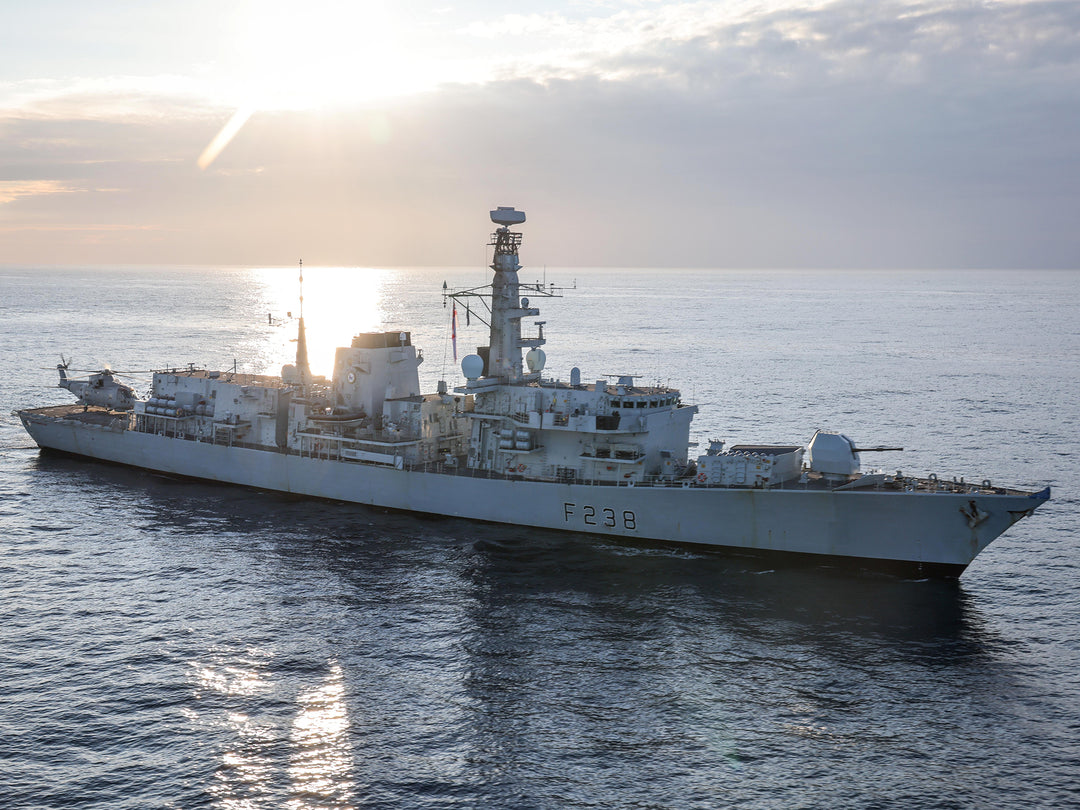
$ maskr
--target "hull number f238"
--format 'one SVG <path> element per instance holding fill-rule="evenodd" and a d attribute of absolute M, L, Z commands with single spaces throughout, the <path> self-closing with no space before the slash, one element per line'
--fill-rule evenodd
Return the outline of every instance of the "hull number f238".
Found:
<path fill-rule="evenodd" d="M 596 507 L 589 505 L 578 505 L 574 503 L 564 502 L 564 519 L 565 523 L 580 522 L 587 526 L 605 527 L 610 529 L 621 528 L 628 531 L 636 531 L 636 514 L 630 510 L 622 510 L 621 513 L 609 507 Z"/>

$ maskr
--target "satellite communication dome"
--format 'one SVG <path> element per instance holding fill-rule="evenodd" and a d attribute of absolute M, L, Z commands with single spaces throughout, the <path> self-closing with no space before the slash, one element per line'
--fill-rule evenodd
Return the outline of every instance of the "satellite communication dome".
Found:
<path fill-rule="evenodd" d="M 484 361 L 479 355 L 471 354 L 464 357 L 461 362 L 462 371 L 465 377 L 470 380 L 478 379 L 483 374 Z"/>
<path fill-rule="evenodd" d="M 546 362 L 546 355 L 544 351 L 538 348 L 532 348 L 526 355 L 525 359 L 530 372 L 535 372 L 542 371 Z"/>
<path fill-rule="evenodd" d="M 504 227 L 512 225 L 523 224 L 526 220 L 525 212 L 516 210 L 512 207 L 499 206 L 494 210 L 490 212 L 491 219 L 494 223 Z"/>

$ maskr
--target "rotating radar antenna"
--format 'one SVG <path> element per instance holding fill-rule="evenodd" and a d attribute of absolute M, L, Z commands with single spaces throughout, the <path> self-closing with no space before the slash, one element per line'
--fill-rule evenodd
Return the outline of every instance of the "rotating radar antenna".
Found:
<path fill-rule="evenodd" d="M 505 227 L 521 224 L 526 221 L 526 216 L 524 211 L 518 211 L 513 207 L 500 206 L 490 212 L 490 216 L 493 223 Z"/>

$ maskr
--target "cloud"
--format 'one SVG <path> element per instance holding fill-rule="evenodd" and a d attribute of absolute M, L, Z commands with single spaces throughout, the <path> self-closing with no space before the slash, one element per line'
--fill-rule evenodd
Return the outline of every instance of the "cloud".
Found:
<path fill-rule="evenodd" d="M 834 3 L 818 8 L 786 9 L 710 27 L 698 27 L 693 34 L 653 36 L 628 49 L 598 59 L 590 70 L 599 76 L 610 70 L 626 75 L 681 77 L 713 86 L 727 86 L 752 77 L 782 81 L 796 87 L 811 85 L 825 90 L 838 82 L 916 84 L 944 80 L 953 87 L 974 82 L 981 86 L 1000 79 L 1043 80 L 1040 71 L 1066 68 L 1074 78 L 1077 70 L 1077 47 L 1080 42 L 1080 9 L 1069 2 L 1035 2 L 1016 4 L 883 3 L 878 4 Z"/>
<path fill-rule="evenodd" d="M 0 180 L 0 205 L 7 204 L 24 197 L 30 197 L 63 193 L 69 193 L 79 190 L 64 185 L 58 181 L 42 180 L 13 181 L 8 180 Z"/>
<path fill-rule="evenodd" d="M 0 232 L 17 232 L 21 233 L 30 232 L 65 233 L 73 232 L 88 233 L 98 237 L 104 234 L 115 232 L 142 231 L 158 230 L 155 226 L 135 225 L 103 224 L 71 225 L 60 224 L 54 225 L 25 225 L 9 226 L 0 225 Z"/>
<path fill-rule="evenodd" d="M 0 83 L 0 114 L 20 119 L 129 121 L 183 117 L 204 117 L 217 107 L 206 81 L 175 75 L 138 76 L 134 75 L 110 75 L 95 77 L 32 79 Z"/>
<path fill-rule="evenodd" d="M 1080 7 L 1070 3 L 845 3 L 779 8 L 686 22 L 701 3 L 664 7 L 660 16 L 627 10 L 592 51 L 581 20 L 548 16 L 527 21 L 535 30 L 566 31 L 577 54 L 570 63 L 552 61 L 530 78 L 505 78 L 332 113 L 255 113 L 205 173 L 194 161 L 231 114 L 172 97 L 129 116 L 141 95 L 127 96 L 109 116 L 86 114 L 82 95 L 66 115 L 10 117 L 0 125 L 0 159 L 10 183 L 52 183 L 56 189 L 114 189 L 107 193 L 15 195 L 4 205 L 6 229 L 0 248 L 13 261 L 122 261 L 253 263 L 411 264 L 478 264 L 482 257 L 488 205 L 509 204 L 528 209 L 527 258 L 542 265 L 866 267 L 1080 266 L 1080 243 L 1070 213 L 1080 209 Z M 83 226 L 116 226 L 89 249 L 77 236 Z M 71 239 L 57 243 L 43 237 L 45 225 L 71 226 Z"/>

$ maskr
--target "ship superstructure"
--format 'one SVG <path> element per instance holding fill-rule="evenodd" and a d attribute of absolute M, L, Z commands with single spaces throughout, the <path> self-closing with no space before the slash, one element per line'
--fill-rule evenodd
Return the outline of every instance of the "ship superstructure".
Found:
<path fill-rule="evenodd" d="M 435 393 L 421 393 L 418 370 L 423 358 L 407 331 L 361 333 L 337 350 L 330 380 L 310 374 L 301 310 L 296 359 L 277 376 L 178 367 L 154 371 L 150 395 L 138 400 L 130 390 L 105 394 L 100 386 L 117 384 L 99 375 L 88 389 L 74 389 L 61 370 L 61 384 L 80 397 L 80 404 L 18 411 L 24 425 L 40 447 L 186 476 L 392 508 L 628 538 L 724 547 L 759 553 L 781 553 L 928 574 L 957 576 L 990 541 L 1049 499 L 1049 489 L 1033 493 L 980 484 L 860 472 L 859 454 L 887 448 L 860 448 L 844 434 L 819 430 L 806 445 L 732 445 L 711 441 L 706 452 L 691 459 L 690 427 L 698 406 L 684 403 L 677 388 L 643 385 L 628 375 L 584 381 L 575 367 L 568 382 L 545 377 L 544 324 L 532 300 L 556 296 L 554 287 L 519 282 L 521 234 L 510 229 L 526 220 L 514 207 L 493 210 L 491 284 L 443 293 L 458 306 L 486 305 L 489 319 L 489 343 L 461 360 L 464 383 L 453 388 L 441 381 Z"/>
<path fill-rule="evenodd" d="M 462 371 L 468 382 L 454 391 L 470 396 L 467 466 L 474 469 L 544 480 L 616 483 L 675 480 L 687 473 L 690 423 L 698 408 L 683 404 L 676 388 L 637 386 L 633 377 L 620 375 L 610 384 L 605 378 L 583 384 L 579 368 L 572 368 L 569 383 L 543 377 L 546 360 L 542 321 L 535 322 L 536 336 L 522 337 L 522 320 L 541 314 L 523 294 L 518 276 L 521 235 L 510 231 L 509 225 L 524 222 L 524 213 L 508 207 L 492 211 L 492 220 L 501 226 L 492 237 L 494 278 L 489 286 L 448 293 L 455 302 L 490 294 L 490 342 L 462 360 Z M 535 297 L 552 297 L 553 290 L 540 284 L 526 285 L 524 291 Z"/>

